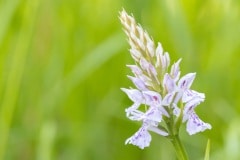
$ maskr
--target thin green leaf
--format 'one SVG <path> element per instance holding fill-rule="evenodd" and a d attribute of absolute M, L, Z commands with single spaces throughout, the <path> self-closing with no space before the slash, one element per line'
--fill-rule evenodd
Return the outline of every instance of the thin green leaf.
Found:
<path fill-rule="evenodd" d="M 210 146 L 210 139 L 208 139 L 207 146 L 206 147 L 205 156 L 204 160 L 209 160 Z"/>

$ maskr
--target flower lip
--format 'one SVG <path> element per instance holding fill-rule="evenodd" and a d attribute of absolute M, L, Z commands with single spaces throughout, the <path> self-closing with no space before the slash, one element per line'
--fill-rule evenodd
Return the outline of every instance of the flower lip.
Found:
<path fill-rule="evenodd" d="M 148 127 L 143 125 L 132 137 L 128 138 L 125 142 L 125 144 L 129 144 L 127 143 L 135 145 L 142 149 L 144 149 L 144 148 L 149 146 L 152 138 L 151 137 L 151 136 L 148 131 L 146 127 Z"/>
<path fill-rule="evenodd" d="M 190 116 L 187 123 L 187 131 L 189 134 L 190 135 L 196 134 L 196 133 L 205 131 L 206 129 L 210 129 L 213 127 L 209 124 L 204 122 L 197 116 L 195 112 L 193 112 Z"/>

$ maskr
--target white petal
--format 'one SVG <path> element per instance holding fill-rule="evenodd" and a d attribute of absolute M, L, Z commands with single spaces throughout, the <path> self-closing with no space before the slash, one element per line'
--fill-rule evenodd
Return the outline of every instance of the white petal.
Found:
<path fill-rule="evenodd" d="M 210 129 L 212 128 L 210 124 L 206 123 L 205 123 L 200 119 L 199 118 L 195 113 L 192 113 L 189 117 L 187 124 L 187 131 L 189 134 L 190 135 L 196 134 L 196 133 L 205 131 L 206 129 Z"/>
<path fill-rule="evenodd" d="M 127 112 L 127 117 L 131 120 L 136 121 L 140 121 L 144 119 L 145 118 L 145 114 L 142 112 L 138 110 L 132 110 L 131 112 Z"/>
<path fill-rule="evenodd" d="M 147 60 L 145 58 L 141 57 L 140 62 L 139 62 L 142 69 L 146 71 L 147 71 L 149 66 L 149 62 L 147 62 Z"/>
<path fill-rule="evenodd" d="M 177 90 L 176 88 L 176 94 L 174 98 L 173 102 L 177 104 L 182 97 L 184 92 L 182 92 L 184 91 L 179 89 Z"/>
<path fill-rule="evenodd" d="M 121 90 L 127 94 L 129 98 L 130 99 L 135 103 L 142 103 L 143 99 L 142 93 L 138 90 L 136 89 L 131 89 L 121 88 Z"/>
<path fill-rule="evenodd" d="M 188 90 L 190 89 L 186 90 L 185 90 L 183 94 L 182 101 L 185 103 L 193 99 L 194 98 L 198 97 L 199 99 L 203 99 L 204 101 L 205 97 L 205 94 L 204 93 L 200 93 L 193 90 Z"/>
<path fill-rule="evenodd" d="M 173 101 L 174 95 L 175 97 L 176 92 L 171 92 L 169 93 L 163 98 L 162 105 L 167 106 L 169 106 Z"/>
<path fill-rule="evenodd" d="M 162 114 L 163 115 L 167 117 L 171 116 L 169 114 L 163 106 L 160 106 L 158 107 Z"/>
<path fill-rule="evenodd" d="M 158 45 L 156 51 L 156 55 L 159 56 L 163 54 L 163 49 L 161 43 L 158 42 Z"/>
<path fill-rule="evenodd" d="M 184 112 L 189 113 L 190 112 L 198 105 L 205 100 L 198 97 L 194 97 L 194 98 L 187 102 L 184 108 Z"/>
<path fill-rule="evenodd" d="M 191 86 L 195 78 L 196 74 L 197 73 L 190 73 L 188 74 L 187 74 L 180 79 L 178 83 L 178 87 L 182 89 L 189 89 Z"/>
<path fill-rule="evenodd" d="M 143 96 L 143 98 L 144 98 L 146 106 L 147 105 L 151 105 L 149 106 L 153 105 L 155 106 L 160 105 L 162 99 L 160 94 L 154 91 L 144 91 L 142 92 Z"/>
<path fill-rule="evenodd" d="M 145 38 L 144 34 L 145 34 L 142 27 L 140 25 L 136 25 L 135 28 L 136 28 L 138 33 L 139 33 L 139 36 L 138 36 L 141 41 L 144 41 L 144 36 Z M 134 28 L 134 27 L 133 26 L 133 28 Z"/>
<path fill-rule="evenodd" d="M 149 146 L 151 141 L 151 136 L 145 127 L 141 127 L 132 137 L 128 138 L 125 142 L 125 144 L 132 144 L 137 146 L 142 149 L 144 149 L 144 148 Z"/>
<path fill-rule="evenodd" d="M 170 59 L 169 54 L 168 52 L 165 52 L 162 58 L 162 67 L 165 69 L 167 69 L 170 63 Z"/>
<path fill-rule="evenodd" d="M 140 57 L 142 57 L 141 53 L 136 49 L 132 48 L 130 50 L 131 55 L 134 59 L 135 61 L 139 61 Z M 133 45 L 134 45 L 134 44 L 133 43 Z"/>
<path fill-rule="evenodd" d="M 127 117 L 130 117 L 131 113 L 138 109 L 141 104 L 139 103 L 134 103 L 132 106 L 126 109 L 125 110 Z"/>
<path fill-rule="evenodd" d="M 154 42 L 148 37 L 150 39 L 147 39 L 147 49 L 151 57 L 153 57 L 155 53 L 155 49 Z"/>
<path fill-rule="evenodd" d="M 139 78 L 134 77 L 130 76 L 127 76 L 134 84 L 139 90 L 148 90 L 144 82 L 145 81 L 143 81 Z"/>
<path fill-rule="evenodd" d="M 157 74 L 157 72 L 153 65 L 146 60 L 145 58 L 141 58 L 140 61 L 140 65 L 143 70 L 147 71 L 149 75 L 153 75 L 156 76 Z"/>
<path fill-rule="evenodd" d="M 134 75 L 137 76 L 141 76 L 143 74 L 141 69 L 136 65 L 127 65 L 127 67 L 129 67 Z"/>
<path fill-rule="evenodd" d="M 179 116 L 181 111 L 179 107 L 174 103 L 173 103 L 172 107 L 173 105 L 173 114 L 178 117 Z"/>
<path fill-rule="evenodd" d="M 179 65 L 181 61 L 181 60 L 180 58 L 177 62 L 172 65 L 170 74 L 174 80 L 175 82 L 179 80 L 180 74 L 180 69 Z"/>
<path fill-rule="evenodd" d="M 146 49 L 144 43 L 139 39 L 138 39 L 135 41 L 139 44 L 136 44 L 143 50 L 145 50 Z"/>
<path fill-rule="evenodd" d="M 165 73 L 167 74 L 164 75 L 163 84 L 168 93 L 172 92 L 176 89 L 176 85 L 174 81 L 169 75 L 170 74 Z"/>
<path fill-rule="evenodd" d="M 147 111 L 145 115 L 145 119 L 148 120 L 156 122 L 161 122 L 162 120 L 162 114 L 160 110 L 156 107 L 150 107 L 148 111 Z"/>
<path fill-rule="evenodd" d="M 162 66 L 162 62 L 161 61 L 163 54 L 163 49 L 161 43 L 158 43 L 158 45 L 156 51 L 156 67 Z"/>
<path fill-rule="evenodd" d="M 138 77 L 138 78 L 142 80 L 145 84 L 147 86 L 153 86 L 152 81 L 149 77 L 143 74 Z"/>

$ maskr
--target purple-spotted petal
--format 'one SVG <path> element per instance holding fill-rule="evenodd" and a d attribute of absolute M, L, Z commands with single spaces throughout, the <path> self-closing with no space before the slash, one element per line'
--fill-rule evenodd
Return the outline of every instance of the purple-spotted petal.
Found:
<path fill-rule="evenodd" d="M 174 95 L 175 97 L 176 92 L 171 92 L 169 93 L 163 98 L 162 103 L 163 106 L 169 106 L 173 101 Z"/>
<path fill-rule="evenodd" d="M 145 119 L 146 121 L 161 122 L 162 120 L 162 112 L 156 107 L 150 107 L 148 111 L 147 111 L 145 115 Z"/>
<path fill-rule="evenodd" d="M 144 126 L 140 128 L 132 137 L 128 138 L 125 142 L 125 144 L 132 144 L 137 146 L 142 149 L 144 149 L 144 148 L 149 146 L 151 141 L 151 136 L 148 131 L 146 127 Z"/>
<path fill-rule="evenodd" d="M 139 121 L 143 120 L 145 117 L 145 113 L 142 112 L 138 110 L 126 110 L 127 116 L 130 120 Z"/>
<path fill-rule="evenodd" d="M 187 102 L 184 108 L 184 109 L 186 113 L 190 112 L 198 105 L 205 100 L 203 99 L 198 97 L 194 97 L 194 98 Z"/>
<path fill-rule="evenodd" d="M 188 121 L 187 122 L 187 131 L 189 134 L 190 135 L 196 134 L 196 133 L 205 131 L 206 129 L 210 129 L 212 128 L 210 124 L 204 122 L 193 112 L 189 117 Z"/>
<path fill-rule="evenodd" d="M 187 74 L 180 79 L 178 83 L 178 86 L 179 88 L 184 90 L 185 89 L 189 89 L 191 86 L 196 75 L 196 73 L 191 73 Z"/>
<path fill-rule="evenodd" d="M 143 97 L 145 101 L 144 103 L 147 105 L 154 106 L 156 106 L 160 104 L 162 99 L 160 94 L 154 91 L 144 91 L 142 92 L 143 96 Z"/>
<path fill-rule="evenodd" d="M 185 103 L 186 103 L 194 98 L 196 98 L 196 97 L 200 99 L 204 99 L 203 100 L 205 99 L 205 94 L 197 92 L 193 90 L 188 90 L 190 89 L 186 90 L 185 90 L 182 97 L 182 101 Z"/>

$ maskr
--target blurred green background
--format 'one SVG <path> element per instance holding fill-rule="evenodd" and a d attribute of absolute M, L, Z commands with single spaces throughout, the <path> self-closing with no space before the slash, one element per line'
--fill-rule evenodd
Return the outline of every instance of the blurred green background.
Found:
<path fill-rule="evenodd" d="M 108 0 L 56 0 L 52 1 L 44 0 L 0 0 L 0 159 L 7 160 L 121 160 L 176 160 L 173 148 L 167 140 L 154 134 L 150 147 L 142 150 L 132 145 L 124 145 L 125 140 L 129 137 L 139 128 L 140 124 L 126 119 L 124 109 L 132 104 L 124 93 L 119 88 L 133 86 L 125 76 L 132 73 L 124 65 L 134 63 L 128 51 L 129 47 L 121 25 L 118 18 L 120 12 L 124 7 L 128 13 L 133 13 L 137 21 L 146 29 L 156 42 L 160 40 L 165 50 L 169 52 L 173 63 L 179 58 L 183 58 L 181 65 L 182 75 L 191 72 L 197 72 L 197 76 L 192 88 L 206 94 L 206 101 L 197 108 L 197 112 L 203 120 L 212 124 L 212 130 L 192 136 L 185 134 L 185 124 L 181 131 L 181 136 L 191 160 L 203 159 L 207 139 L 211 138 L 211 160 L 240 160 L 240 96 L 239 92 L 240 88 L 240 0 L 210 0 L 206 1 L 198 0 Z"/>

